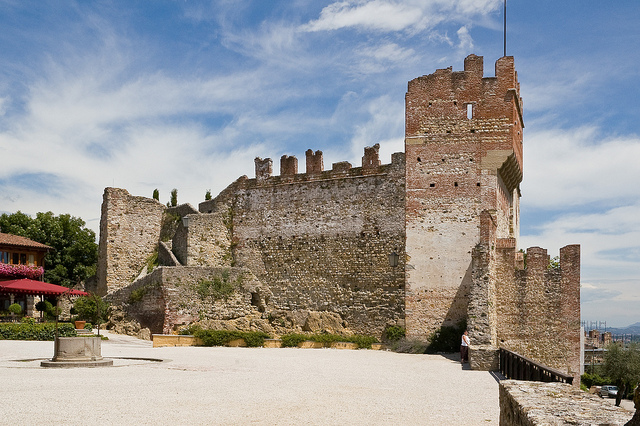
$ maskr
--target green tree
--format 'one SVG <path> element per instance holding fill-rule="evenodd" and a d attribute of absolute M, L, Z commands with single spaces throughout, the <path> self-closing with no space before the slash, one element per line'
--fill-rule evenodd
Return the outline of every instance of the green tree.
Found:
<path fill-rule="evenodd" d="M 208 189 L 205 194 L 205 200 L 208 201 L 212 199 L 212 196 L 211 191 L 212 190 Z"/>
<path fill-rule="evenodd" d="M 96 271 L 98 252 L 98 247 L 95 241 L 95 233 L 91 230 L 85 228 L 85 223 L 82 219 L 65 214 L 55 216 L 52 212 L 38 213 L 34 219 L 19 211 L 12 214 L 1 214 L 0 219 L 0 228 L 3 232 L 26 237 L 54 248 L 45 258 L 45 281 L 70 287 L 94 275 Z"/>
<path fill-rule="evenodd" d="M 171 202 L 170 200 L 171 207 L 174 207 L 178 205 L 178 190 L 174 188 L 171 192 Z"/>
<path fill-rule="evenodd" d="M 93 324 L 98 324 L 106 322 L 108 318 L 109 305 L 98 296 L 94 295 L 78 297 L 74 302 L 73 308 L 79 319 L 80 320 L 91 322 Z"/>
<path fill-rule="evenodd" d="M 629 345 L 628 347 L 624 348 L 616 344 L 612 344 L 607 347 L 607 351 L 604 356 L 604 363 L 603 368 L 604 372 L 614 383 L 618 388 L 618 394 L 615 405 L 619 406 L 621 400 L 628 391 L 634 389 L 640 382 L 640 345 L 636 344 Z"/>
<path fill-rule="evenodd" d="M 156 189 L 154 189 L 153 194 L 153 199 L 157 200 L 158 202 L 159 200 L 159 191 L 156 187 Z"/>

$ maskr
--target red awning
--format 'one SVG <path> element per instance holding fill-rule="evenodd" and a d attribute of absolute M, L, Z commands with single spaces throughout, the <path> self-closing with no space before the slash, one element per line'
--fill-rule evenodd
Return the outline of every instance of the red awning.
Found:
<path fill-rule="evenodd" d="M 66 287 L 44 282 L 27 279 L 20 279 L 18 280 L 0 281 L 0 293 L 28 294 L 39 295 L 57 295 L 68 294 L 74 296 L 88 296 L 89 294 L 83 291 L 73 290 Z"/>

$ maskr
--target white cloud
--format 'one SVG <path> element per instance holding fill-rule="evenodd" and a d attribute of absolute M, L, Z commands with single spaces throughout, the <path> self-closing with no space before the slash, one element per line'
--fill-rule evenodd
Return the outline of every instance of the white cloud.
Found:
<path fill-rule="evenodd" d="M 390 31 L 400 31 L 417 24 L 420 20 L 422 13 L 420 9 L 414 6 L 404 3 L 377 0 L 366 2 L 353 2 L 345 1 L 333 3 L 323 9 L 318 19 L 310 22 L 301 28 L 307 31 L 320 31 L 333 30 L 350 27 L 360 27 L 371 30 Z"/>
<path fill-rule="evenodd" d="M 474 46 L 473 44 L 473 40 L 467 28 L 468 27 L 463 26 L 457 31 L 457 35 L 459 40 L 458 49 L 463 51 L 463 52 L 467 53 L 471 52 Z"/>
<path fill-rule="evenodd" d="M 401 137 L 392 137 L 401 133 L 404 127 L 404 109 L 401 103 L 394 102 L 387 96 L 383 96 L 372 100 L 364 107 L 369 118 L 356 126 L 354 135 L 351 140 L 351 151 L 353 164 L 360 166 L 365 146 L 372 146 L 380 142 L 380 158 L 382 163 L 389 163 L 393 152 L 404 152 L 404 139 Z"/>
<path fill-rule="evenodd" d="M 640 137 L 632 136 L 613 136 L 605 135 L 596 127 L 585 125 L 580 127 L 568 129 L 551 129 L 527 133 L 524 144 L 524 159 L 523 201 L 529 206 L 538 208 L 559 209 L 592 203 L 611 203 L 626 204 L 631 200 L 640 198 L 640 186 L 633 183 L 640 181 L 640 170 L 637 166 L 637 160 L 640 156 Z"/>
<path fill-rule="evenodd" d="M 393 42 L 386 42 L 382 44 L 374 46 L 369 46 L 358 49 L 355 53 L 362 58 L 357 64 L 357 70 L 363 74 L 379 73 L 387 71 L 391 68 L 395 68 L 406 64 L 403 63 L 416 61 L 415 50 L 408 48 L 404 48 Z"/>
<path fill-rule="evenodd" d="M 300 28 L 305 31 L 327 31 L 345 28 L 356 28 L 373 31 L 392 32 L 405 30 L 414 32 L 432 28 L 444 21 L 464 21 L 476 15 L 486 15 L 494 11 L 502 3 L 498 0 L 411 0 L 405 1 L 391 0 L 343 1 L 335 2 L 327 6 L 322 10 L 318 19 L 309 22 Z"/>

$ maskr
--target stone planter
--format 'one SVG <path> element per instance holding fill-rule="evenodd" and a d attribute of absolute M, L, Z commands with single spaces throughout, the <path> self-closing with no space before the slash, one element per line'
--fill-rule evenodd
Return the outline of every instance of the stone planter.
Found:
<path fill-rule="evenodd" d="M 196 346 L 202 346 L 203 344 L 202 340 L 198 338 L 191 335 L 170 335 L 152 334 L 153 347 L 161 347 Z"/>
<path fill-rule="evenodd" d="M 42 367 L 88 367 L 109 366 L 113 365 L 113 360 L 106 360 L 101 355 L 101 338 L 96 336 L 83 336 L 79 337 L 59 337 L 54 343 L 54 357 L 50 360 L 40 362 Z"/>
<path fill-rule="evenodd" d="M 313 348 L 315 349 L 320 348 L 324 348 L 325 346 L 326 345 L 322 342 L 308 341 L 303 341 L 298 344 L 298 348 L 310 349 Z"/>
<path fill-rule="evenodd" d="M 346 342 L 332 342 L 330 346 L 333 349 L 343 349 L 354 350 L 358 349 L 358 345 L 356 343 Z"/>
<path fill-rule="evenodd" d="M 282 346 L 282 341 L 279 339 L 265 339 L 264 342 L 264 347 L 267 348 L 281 348 Z"/>

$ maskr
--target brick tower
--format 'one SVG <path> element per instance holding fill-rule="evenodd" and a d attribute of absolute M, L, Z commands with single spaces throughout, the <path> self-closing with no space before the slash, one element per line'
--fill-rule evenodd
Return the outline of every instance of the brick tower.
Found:
<path fill-rule="evenodd" d="M 483 239 L 513 238 L 517 241 L 519 234 L 519 185 L 522 179 L 522 105 L 513 57 L 502 57 L 495 63 L 495 77 L 483 77 L 483 57 L 471 55 L 464 60 L 464 71 L 453 72 L 451 67 L 409 81 L 406 97 L 406 125 L 405 142 L 406 164 L 406 324 L 408 336 L 425 338 L 440 326 L 455 325 L 459 320 L 467 318 L 472 279 L 472 250 Z M 486 226 L 487 218 L 494 226 Z"/>

